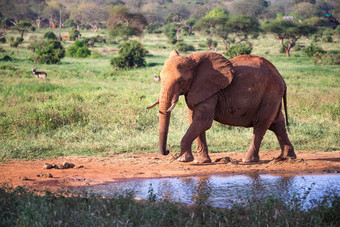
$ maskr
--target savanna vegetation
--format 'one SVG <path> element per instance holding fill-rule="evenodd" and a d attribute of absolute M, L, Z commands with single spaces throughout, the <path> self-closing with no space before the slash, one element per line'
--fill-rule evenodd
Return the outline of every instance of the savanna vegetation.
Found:
<path fill-rule="evenodd" d="M 119 152 L 158 152 L 158 118 L 156 109 L 149 110 L 145 108 L 156 100 L 161 85 L 152 78 L 154 74 L 159 75 L 164 61 L 173 49 L 179 49 L 183 55 L 195 51 L 216 51 L 230 58 L 240 54 L 249 53 L 265 57 L 275 65 L 286 81 L 288 89 L 288 106 L 291 142 L 297 150 L 316 151 L 328 151 L 339 150 L 340 82 L 340 71 L 339 26 L 335 29 L 321 26 L 328 22 L 321 16 L 327 13 L 339 19 L 339 5 L 331 1 L 254 1 L 245 7 L 250 1 L 193 1 L 183 4 L 178 1 L 104 1 L 78 4 L 80 1 L 41 1 L 6 1 L 0 4 L 1 18 L 0 43 L 0 162 L 16 159 L 30 159 L 74 155 L 99 155 L 104 156 Z M 24 189 L 2 186 L 0 190 L 0 219 L 6 225 L 54 225 L 68 223 L 91 225 L 98 223 L 115 223 L 119 225 L 201 225 L 210 223 L 214 225 L 246 225 L 250 223 L 286 225 L 338 225 L 340 220 L 328 218 L 339 208 L 339 197 L 332 197 L 332 206 L 321 205 L 317 208 L 305 211 L 273 198 L 253 203 L 247 207 L 235 207 L 229 210 L 219 210 L 204 206 L 188 207 L 163 201 L 158 203 L 140 203 L 127 196 L 110 199 L 91 197 L 69 197 L 62 194 L 49 194 L 39 196 Z M 251 129 L 225 126 L 215 123 L 207 133 L 210 152 L 246 151 L 252 136 Z M 168 142 L 171 152 L 180 152 L 180 141 L 188 126 L 186 105 L 183 96 L 172 114 Z M 262 150 L 280 150 L 274 133 L 268 131 L 261 145 Z M 36 79 L 30 70 L 37 67 L 48 74 L 47 79 Z M 284 32 L 277 21 L 283 21 L 283 15 L 292 15 L 293 21 L 282 23 L 290 33 Z M 72 214 L 74 219 L 69 220 L 67 214 Z M 300 32 L 300 20 L 304 26 Z M 278 41 L 278 36 L 286 38 Z M 143 215 L 136 218 L 137 213 Z"/>
<path fill-rule="evenodd" d="M 157 137 L 158 123 L 157 109 L 148 110 L 144 108 L 154 102 L 160 89 L 160 84 L 153 80 L 153 74 L 159 75 L 164 61 L 174 47 L 167 43 L 167 36 L 160 34 L 146 34 L 140 41 L 143 48 L 139 55 L 145 55 L 145 67 L 119 70 L 111 65 L 112 59 L 119 56 L 120 43 L 95 43 L 94 47 L 88 49 L 91 53 L 90 57 L 84 58 L 66 56 L 61 59 L 59 64 L 40 64 L 32 62 L 31 58 L 39 55 L 28 48 L 32 39 L 43 40 L 43 44 L 57 41 L 43 39 L 44 34 L 50 29 L 41 29 L 27 35 L 26 40 L 17 48 L 11 47 L 6 43 L 2 45 L 0 68 L 1 81 L 0 160 L 5 161 L 11 159 L 27 159 L 65 155 L 106 155 L 112 152 L 157 152 L 158 135 Z M 299 40 L 289 59 L 284 53 L 280 53 L 280 45 L 271 34 L 266 34 L 250 40 L 253 44 L 252 54 L 263 56 L 273 62 L 285 79 L 288 87 L 288 104 L 290 127 L 290 137 L 296 149 L 315 151 L 330 151 L 339 149 L 339 79 L 340 67 L 329 61 L 337 61 L 332 57 L 325 62 L 315 57 L 309 57 L 306 53 L 317 50 L 316 46 L 330 54 L 338 52 L 338 36 L 333 36 L 334 41 L 313 43 L 313 38 Z M 234 151 L 246 151 L 252 135 L 251 129 L 224 126 L 217 123 L 207 132 L 211 152 Z M 173 115 L 170 127 L 169 140 L 170 149 L 174 152 L 179 152 L 179 142 L 188 126 L 185 101 L 182 97 Z M 187 38 L 186 42 L 194 47 L 198 51 L 208 51 L 205 35 L 196 34 Z M 262 149 L 279 149 L 274 133 L 268 132 L 262 144 Z M 46 72 L 49 76 L 44 80 L 36 80 L 30 69 L 34 67 Z M 70 52 L 77 42 L 64 40 L 61 45 Z M 81 31 L 83 39 L 99 34 L 91 31 Z M 219 40 L 217 51 L 224 53 L 223 41 Z M 61 35 L 67 35 L 69 30 L 64 28 Z M 107 36 L 106 31 L 99 31 L 100 36 Z M 91 57 L 94 53 L 98 57 Z"/>
<path fill-rule="evenodd" d="M 336 196 L 325 197 L 319 202 L 315 202 L 313 208 L 307 209 L 303 207 L 304 199 L 296 198 L 286 201 L 282 198 L 271 196 L 261 200 L 252 199 L 251 197 L 243 198 L 244 203 L 240 205 L 234 205 L 230 208 L 222 209 L 213 208 L 198 199 L 195 206 L 189 206 L 166 200 L 155 202 L 154 195 L 150 190 L 148 199 L 142 202 L 135 200 L 131 191 L 118 194 L 112 198 L 106 198 L 85 194 L 71 196 L 65 192 L 60 193 L 40 192 L 40 195 L 21 187 L 14 188 L 4 185 L 0 189 L 0 223 L 5 226 L 48 226 L 71 225 L 92 226 L 96 225 L 109 226 L 203 226 L 209 225 L 214 226 L 317 226 L 338 226 L 340 222 L 338 211 L 340 207 L 340 197 Z"/>

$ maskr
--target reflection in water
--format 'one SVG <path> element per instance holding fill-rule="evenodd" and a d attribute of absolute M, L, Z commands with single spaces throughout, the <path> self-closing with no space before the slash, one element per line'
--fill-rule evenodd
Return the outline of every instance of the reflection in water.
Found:
<path fill-rule="evenodd" d="M 89 187 L 81 189 L 95 194 L 99 194 L 105 196 L 112 196 L 120 192 L 127 190 L 133 190 L 136 197 L 147 199 L 149 195 L 150 191 L 156 196 L 156 199 L 165 199 L 189 204 L 206 205 L 210 205 L 216 207 L 229 207 L 235 204 L 241 204 L 245 203 L 250 199 L 260 199 L 269 196 L 281 197 L 288 201 L 297 196 L 304 199 L 304 207 L 310 206 L 312 200 L 318 200 L 330 190 L 336 193 L 340 193 L 340 174 L 299 175 L 288 174 L 280 175 L 255 174 L 249 175 L 218 175 L 199 177 L 165 178 L 153 179 L 147 179 L 114 183 L 106 185 Z"/>

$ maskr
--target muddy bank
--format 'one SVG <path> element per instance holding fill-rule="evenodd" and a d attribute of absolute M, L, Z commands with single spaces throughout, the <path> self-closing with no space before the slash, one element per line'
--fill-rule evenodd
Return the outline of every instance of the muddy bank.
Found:
<path fill-rule="evenodd" d="M 277 161 L 272 158 L 279 156 L 280 151 L 260 151 L 261 162 L 257 163 L 246 164 L 241 162 L 244 153 L 233 152 L 225 153 L 215 153 L 210 155 L 213 161 L 219 161 L 208 164 L 182 163 L 176 161 L 172 155 L 164 156 L 155 153 L 141 154 L 128 153 L 120 154 L 109 153 L 107 157 L 74 156 L 66 157 L 61 157 L 54 159 L 42 159 L 27 161 L 11 161 L 7 163 L 0 163 L 0 182 L 9 184 L 14 186 L 23 185 L 36 189 L 42 190 L 47 189 L 54 191 L 74 187 L 96 185 L 130 179 L 187 176 L 193 176 L 219 174 L 240 173 L 279 173 L 302 172 L 335 172 L 340 171 L 340 151 L 328 152 L 313 152 L 297 151 L 298 158 L 294 160 Z M 46 168 L 46 163 L 52 165 L 60 166 L 57 168 Z M 60 168 L 67 163 L 68 168 Z"/>

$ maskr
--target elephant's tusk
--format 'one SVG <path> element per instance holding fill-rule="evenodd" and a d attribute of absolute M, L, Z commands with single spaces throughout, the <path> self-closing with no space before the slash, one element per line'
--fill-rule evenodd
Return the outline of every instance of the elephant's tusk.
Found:
<path fill-rule="evenodd" d="M 158 104 L 159 104 L 159 101 L 158 100 L 151 105 L 145 108 L 150 109 L 154 107 Z"/>
<path fill-rule="evenodd" d="M 172 111 L 175 107 L 177 102 L 174 102 L 171 106 L 167 111 L 168 113 Z"/>

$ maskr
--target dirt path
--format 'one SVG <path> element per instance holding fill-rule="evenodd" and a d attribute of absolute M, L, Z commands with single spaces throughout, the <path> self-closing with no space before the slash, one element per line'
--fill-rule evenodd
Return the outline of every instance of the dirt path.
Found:
<path fill-rule="evenodd" d="M 130 179 L 143 178 L 175 177 L 180 176 L 203 175 L 220 174 L 243 173 L 278 173 L 301 172 L 340 172 L 340 151 L 328 152 L 317 152 L 313 153 L 300 151 L 297 151 L 298 159 L 294 160 L 278 161 L 272 161 L 274 157 L 279 156 L 279 151 L 260 151 L 261 163 L 252 164 L 236 163 L 241 160 L 244 154 L 235 152 L 229 153 L 216 153 L 210 155 L 213 161 L 219 158 L 230 157 L 232 162 L 223 161 L 218 163 L 206 164 L 182 163 L 175 161 L 173 156 L 163 156 L 159 154 L 135 154 L 131 153 L 119 154 L 112 154 L 107 157 L 96 157 L 82 156 L 60 157 L 55 159 L 51 159 L 26 161 L 11 161 L 7 163 L 0 163 L 0 182 L 4 182 L 14 186 L 22 185 L 41 190 L 48 189 L 54 191 L 61 189 L 66 189 L 72 187 L 102 184 Z M 66 162 L 75 164 L 75 168 L 64 169 L 43 169 L 45 163 L 63 164 L 61 163 Z M 76 168 L 80 166 L 84 168 Z"/>

